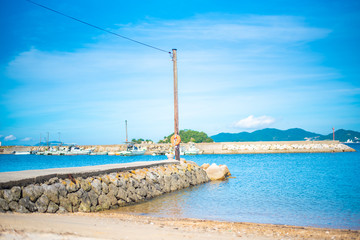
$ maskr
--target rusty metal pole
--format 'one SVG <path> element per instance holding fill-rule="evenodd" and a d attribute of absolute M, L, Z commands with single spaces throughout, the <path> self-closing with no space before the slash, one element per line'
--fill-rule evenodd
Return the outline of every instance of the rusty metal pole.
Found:
<path fill-rule="evenodd" d="M 174 84 L 174 133 L 175 135 L 179 135 L 179 123 L 178 104 L 178 85 L 177 66 L 177 49 L 172 49 L 172 58 L 173 64 Z M 175 160 L 181 161 L 180 160 L 180 143 L 179 145 L 175 145 Z"/>

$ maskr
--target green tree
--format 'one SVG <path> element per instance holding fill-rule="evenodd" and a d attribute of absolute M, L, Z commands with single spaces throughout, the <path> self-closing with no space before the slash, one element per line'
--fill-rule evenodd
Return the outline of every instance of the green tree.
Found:
<path fill-rule="evenodd" d="M 141 138 L 137 139 L 135 139 L 135 138 L 130 141 L 133 143 L 141 144 L 144 140 L 145 142 L 145 140 Z M 150 139 L 149 141 L 151 141 Z"/>
<path fill-rule="evenodd" d="M 186 130 L 180 130 L 179 134 L 183 143 L 193 142 L 197 143 L 208 142 L 214 142 L 206 133 L 188 129 L 184 129 Z M 165 136 L 164 139 L 159 141 L 158 143 L 170 143 L 171 136 L 174 134 L 170 134 L 169 136 Z"/>

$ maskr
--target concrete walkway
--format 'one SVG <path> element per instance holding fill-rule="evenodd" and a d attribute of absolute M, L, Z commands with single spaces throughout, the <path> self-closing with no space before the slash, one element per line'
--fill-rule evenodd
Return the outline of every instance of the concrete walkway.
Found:
<path fill-rule="evenodd" d="M 73 177 L 87 177 L 104 174 L 108 174 L 114 172 L 126 171 L 134 169 L 142 168 L 146 168 L 169 164 L 178 164 L 180 161 L 172 160 L 163 160 L 159 161 L 153 161 L 137 162 L 117 164 L 113 164 L 90 166 L 79 167 L 63 168 L 57 168 L 37 170 L 30 170 L 11 172 L 4 172 L 0 173 L 0 189 L 10 188 L 14 186 L 23 186 L 34 183 L 38 183 L 46 181 L 54 177 L 63 178 L 68 178 L 70 174 Z"/>

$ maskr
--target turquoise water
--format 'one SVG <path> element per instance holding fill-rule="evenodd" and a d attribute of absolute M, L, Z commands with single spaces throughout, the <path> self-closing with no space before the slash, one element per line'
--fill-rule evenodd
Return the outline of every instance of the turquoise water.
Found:
<path fill-rule="evenodd" d="M 152 216 L 165 217 L 195 218 L 216 220 L 265 223 L 350 229 L 360 229 L 360 150 L 357 144 L 350 147 L 357 148 L 357 152 L 347 153 L 275 154 L 218 155 L 186 156 L 186 160 L 192 160 L 199 164 L 208 163 L 226 164 L 235 178 L 222 182 L 213 182 L 165 195 L 144 203 L 124 208 L 120 211 L 128 211 Z M 14 171 L 18 170 L 105 164 L 134 161 L 147 161 L 164 159 L 164 156 L 148 156 L 130 157 L 108 156 L 26 156 L 0 155 L 1 171 Z"/>
<path fill-rule="evenodd" d="M 150 161 L 163 160 L 167 157 L 163 156 L 129 156 L 125 157 L 121 156 L 93 155 L 67 156 L 55 156 L 33 155 L 0 155 L 0 172 L 6 172 L 28 170 L 56 168 L 75 167 L 88 166 L 109 164 L 122 163 L 141 161 Z"/>

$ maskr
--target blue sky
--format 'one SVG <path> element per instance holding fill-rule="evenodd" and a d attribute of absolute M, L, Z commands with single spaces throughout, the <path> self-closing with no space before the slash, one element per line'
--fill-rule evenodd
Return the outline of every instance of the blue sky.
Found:
<path fill-rule="evenodd" d="M 285 129 L 297 127 L 323 134 L 331 133 L 333 127 L 360 131 L 360 48 L 360 1 L 177 1 L 105 1 L 35 0 L 56 10 L 111 31 L 166 50 L 178 49 L 179 104 L 180 128 L 203 131 L 211 135 L 223 132 L 253 131 L 267 127 Z M 33 144 L 39 141 L 40 133 L 44 137 L 48 131 L 52 140 L 58 140 L 60 134 L 63 142 L 83 144 L 117 144 L 125 141 L 124 121 L 128 120 L 129 138 L 143 138 L 157 141 L 173 131 L 173 93 L 172 62 L 169 54 L 145 47 L 87 26 L 34 5 L 24 0 L 0 0 L 0 22 L 2 31 L 0 41 L 0 140 L 3 145 L 24 144 Z"/>

